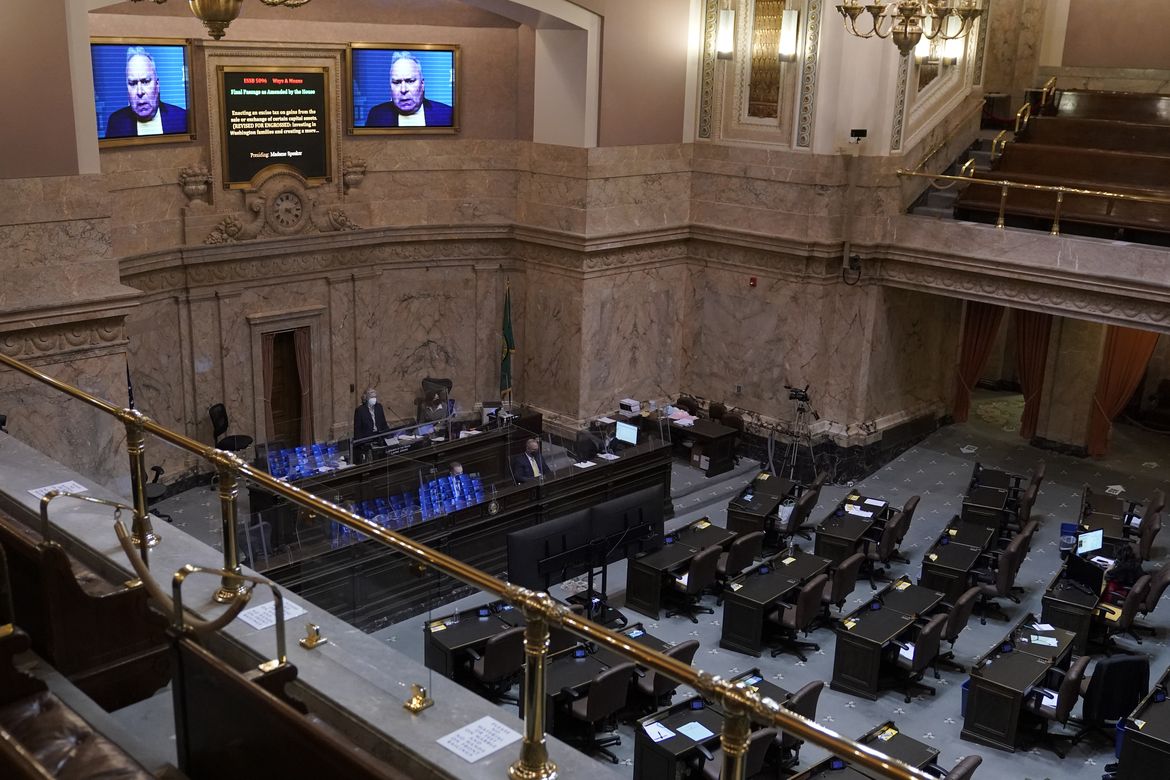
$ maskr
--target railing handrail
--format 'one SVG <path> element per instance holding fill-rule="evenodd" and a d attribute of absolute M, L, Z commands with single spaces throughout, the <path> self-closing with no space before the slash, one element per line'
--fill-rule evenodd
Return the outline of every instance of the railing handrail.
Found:
<path fill-rule="evenodd" d="M 1044 185 L 1010 180 L 960 176 L 948 174 L 927 174 L 898 168 L 895 173 L 900 176 L 907 176 L 1000 187 L 1099 197 L 1140 202 L 1146 202 L 1170 205 L 1170 197 L 1146 196 L 1107 190 L 1097 190 L 1059 185 Z"/>
<path fill-rule="evenodd" d="M 930 775 L 781 707 L 780 703 L 761 698 L 745 686 L 699 670 L 575 614 L 553 601 L 547 594 L 534 592 L 504 581 L 463 562 L 367 520 L 313 494 L 283 482 L 250 465 L 233 454 L 200 443 L 160 425 L 136 410 L 120 408 L 0 352 L 0 363 L 122 421 L 129 431 L 136 428 L 213 463 L 221 472 L 241 476 L 303 508 L 351 528 L 407 556 L 452 577 L 521 607 L 527 620 L 545 628 L 544 634 L 547 647 L 547 623 L 559 625 L 576 635 L 610 649 L 651 670 L 693 688 L 704 697 L 721 703 L 728 716 L 723 735 L 723 745 L 742 775 L 742 756 L 746 746 L 746 734 L 738 733 L 729 741 L 731 731 L 746 729 L 747 719 L 778 728 L 880 774 L 898 780 L 930 780 Z M 526 731 L 521 761 L 533 744 Z M 533 753 L 543 752 L 543 733 L 539 745 Z M 531 658 L 535 652 L 526 641 L 526 650 Z M 227 565 L 225 570 L 238 570 L 238 566 Z M 225 533 L 225 554 L 229 541 Z M 536 719 L 531 710 L 528 719 Z"/>

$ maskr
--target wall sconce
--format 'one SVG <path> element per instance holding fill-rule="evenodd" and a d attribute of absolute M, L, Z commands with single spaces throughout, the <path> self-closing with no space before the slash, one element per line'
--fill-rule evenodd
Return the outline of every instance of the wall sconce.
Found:
<path fill-rule="evenodd" d="M 793 62 L 797 59 L 798 49 L 799 9 L 785 9 L 782 13 L 779 43 L 779 61 L 784 62 Z"/>
<path fill-rule="evenodd" d="M 718 59 L 729 60 L 733 59 L 734 49 L 735 25 L 735 9 L 720 9 L 716 37 L 716 55 Z"/>

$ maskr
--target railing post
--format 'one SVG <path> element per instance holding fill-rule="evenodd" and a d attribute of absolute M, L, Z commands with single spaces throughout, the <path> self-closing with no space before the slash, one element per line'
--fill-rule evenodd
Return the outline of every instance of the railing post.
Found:
<path fill-rule="evenodd" d="M 160 542 L 160 537 L 153 531 L 148 512 L 145 491 L 146 480 L 145 455 L 145 438 L 143 429 L 139 421 L 141 414 L 131 409 L 130 413 L 136 420 L 125 422 L 129 459 L 133 504 L 135 508 L 131 536 L 132 542 L 141 549 L 143 560 L 147 562 L 147 550 Z"/>
<path fill-rule="evenodd" d="M 1064 191 L 1058 191 L 1056 205 L 1054 215 L 1054 219 L 1050 233 L 1052 236 L 1060 236 L 1060 218 L 1064 195 Z"/>
<path fill-rule="evenodd" d="M 222 534 L 224 561 L 223 569 L 236 575 L 240 573 L 236 538 L 238 482 L 237 476 L 230 464 L 217 462 L 219 478 L 218 490 L 221 506 Z M 226 576 L 221 577 L 221 585 L 214 595 L 215 602 L 230 603 L 242 594 L 246 588 L 244 580 L 236 576 Z"/>
<path fill-rule="evenodd" d="M 1001 230 L 1005 228 L 1005 211 L 1009 190 L 1009 185 L 1005 182 L 1002 186 L 1001 190 L 1001 194 L 996 225 L 996 228 Z"/>
<path fill-rule="evenodd" d="M 750 737 L 750 719 L 746 709 L 725 699 L 725 714 L 721 736 L 721 745 L 723 752 L 723 765 L 720 777 L 724 780 L 744 780 L 746 773 L 746 754 Z"/>
<path fill-rule="evenodd" d="M 552 600 L 547 594 L 540 594 L 527 599 L 524 612 L 526 621 L 525 634 L 524 706 L 525 726 L 519 759 L 508 768 L 508 775 L 513 780 L 554 780 L 557 775 L 557 765 L 549 759 L 544 732 L 545 712 L 546 658 L 549 645 L 549 627 L 545 614 L 554 608 Z"/>

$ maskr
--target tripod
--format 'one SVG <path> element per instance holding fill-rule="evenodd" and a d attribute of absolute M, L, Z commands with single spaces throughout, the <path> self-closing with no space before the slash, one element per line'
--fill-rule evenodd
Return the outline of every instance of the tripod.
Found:
<path fill-rule="evenodd" d="M 810 424 L 810 416 L 815 419 L 820 419 L 805 400 L 794 399 L 795 416 L 791 431 L 791 439 L 787 446 L 783 462 L 782 471 L 786 470 L 788 479 L 795 481 L 794 476 L 801 446 L 806 451 L 813 469 L 815 480 L 816 468 L 812 446 Z"/>

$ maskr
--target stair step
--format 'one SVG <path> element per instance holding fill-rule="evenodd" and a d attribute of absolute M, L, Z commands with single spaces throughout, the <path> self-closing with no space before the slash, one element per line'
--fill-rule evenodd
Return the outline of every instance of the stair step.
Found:
<path fill-rule="evenodd" d="M 913 210 L 914 215 L 934 217 L 942 219 L 953 219 L 953 210 L 950 208 L 939 208 L 928 206 L 922 206 Z"/>

